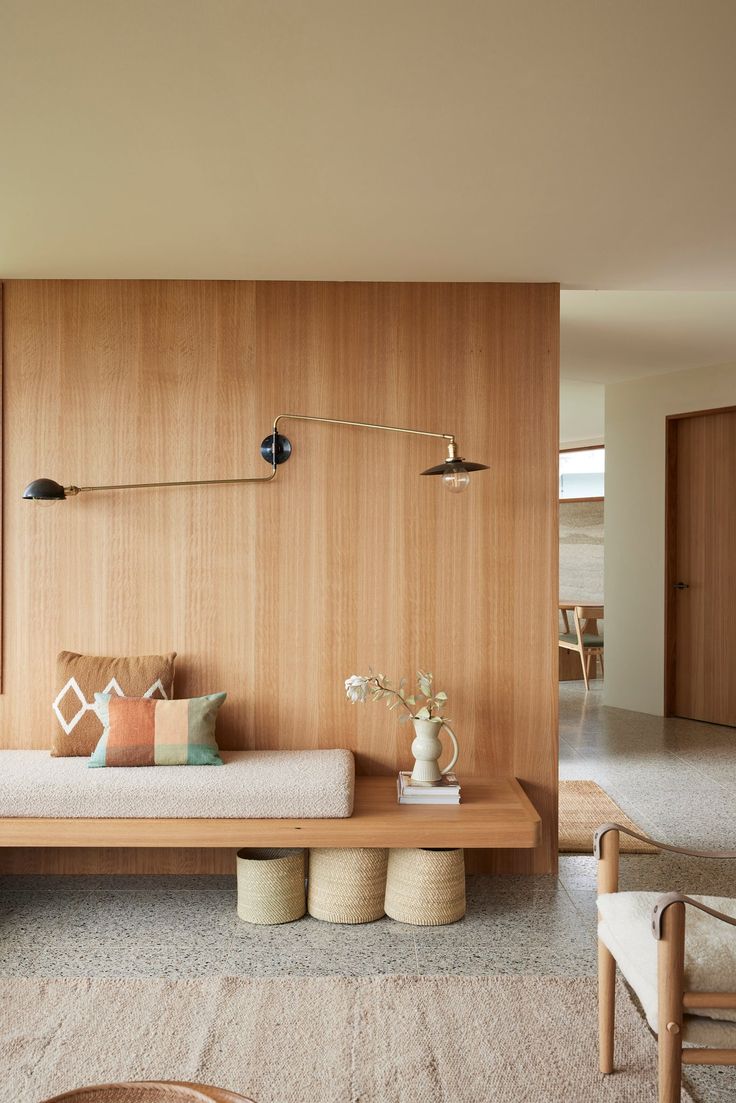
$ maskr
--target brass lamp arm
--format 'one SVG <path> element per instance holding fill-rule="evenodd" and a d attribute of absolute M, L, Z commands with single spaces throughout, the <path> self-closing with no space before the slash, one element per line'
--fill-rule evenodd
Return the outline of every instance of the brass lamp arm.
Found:
<path fill-rule="evenodd" d="M 288 413 L 277 415 L 273 423 L 273 437 L 277 436 L 280 422 L 287 420 L 293 420 L 350 426 L 443 439 L 448 442 L 448 459 L 455 459 L 457 454 L 456 438 L 453 434 L 432 432 L 376 423 L 369 423 Z M 70 496 L 91 491 L 138 489 L 200 485 L 230 485 L 262 481 L 273 481 L 277 472 L 277 466 L 273 463 L 270 475 L 256 477 L 204 480 L 162 481 L 131 484 L 98 485 L 80 487 L 70 486 L 64 488 L 66 495 Z"/>
<path fill-rule="evenodd" d="M 377 423 L 369 423 L 347 420 L 286 413 L 277 416 L 273 423 L 273 433 L 277 435 L 279 423 L 284 420 L 296 420 L 366 428 L 442 439 L 448 441 L 448 459 L 455 459 L 457 454 L 456 437 L 452 434 L 432 432 Z"/>
<path fill-rule="evenodd" d="M 90 491 L 137 489 L 208 485 L 221 485 L 238 484 L 262 481 L 272 481 L 276 475 L 277 469 L 274 464 L 270 474 L 263 476 L 222 479 L 171 481 L 148 482 L 144 483 L 100 485 L 79 487 L 69 486 L 64 488 L 65 494 L 71 496 Z"/>
<path fill-rule="evenodd" d="M 64 486 L 50 478 L 36 479 L 25 488 L 23 498 L 37 501 L 54 501 L 92 491 L 128 490 L 211 485 L 231 485 L 273 481 L 277 473 L 277 467 L 288 459 L 292 451 L 291 442 L 278 432 L 280 423 L 289 420 L 356 427 L 444 440 L 447 444 L 447 456 L 442 463 L 423 471 L 421 475 L 441 475 L 448 489 L 455 491 L 462 490 L 468 485 L 470 472 L 488 469 L 485 465 L 468 461 L 458 455 L 458 446 L 454 435 L 399 426 L 289 413 L 283 413 L 274 419 L 271 433 L 261 443 L 261 455 L 271 468 L 269 475 L 220 479 L 198 479 L 81 486 Z"/>

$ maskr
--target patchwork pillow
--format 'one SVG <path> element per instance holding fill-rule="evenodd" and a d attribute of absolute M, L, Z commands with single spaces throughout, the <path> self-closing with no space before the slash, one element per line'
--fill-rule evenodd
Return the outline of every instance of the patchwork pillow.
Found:
<path fill-rule="evenodd" d="M 102 734 L 102 726 L 95 710 L 95 692 L 114 694 L 123 697 L 170 699 L 173 695 L 174 665 L 176 653 L 131 657 L 111 657 L 84 655 L 63 650 L 57 657 L 57 694 L 52 707 L 58 723 L 52 742 L 51 754 L 58 757 L 90 756 Z"/>
<path fill-rule="evenodd" d="M 88 765 L 92 767 L 107 767 L 173 765 L 223 765 L 215 737 L 217 712 L 227 696 L 224 692 L 196 698 L 166 701 L 147 698 L 134 699 L 96 693 L 95 708 L 104 729 Z"/>

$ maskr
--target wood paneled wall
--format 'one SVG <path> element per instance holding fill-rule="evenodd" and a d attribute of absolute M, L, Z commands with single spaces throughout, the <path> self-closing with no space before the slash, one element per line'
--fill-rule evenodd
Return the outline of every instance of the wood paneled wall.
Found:
<path fill-rule="evenodd" d="M 545 285 L 127 281 L 9 281 L 5 286 L 5 693 L 0 699 L 3 747 L 47 747 L 51 737 L 55 655 L 60 648 L 114 654 L 178 651 L 177 695 L 228 691 L 219 731 L 223 746 L 247 748 L 345 746 L 355 750 L 359 772 L 390 773 L 409 762 L 409 731 L 381 706 L 347 704 L 342 680 L 371 666 L 396 676 L 430 668 L 447 694 L 461 749 L 460 774 L 507 773 L 519 776 L 544 817 L 544 844 L 537 853 L 485 854 L 482 868 L 548 872 L 555 867 L 557 779 L 557 581 L 558 287 Z M 396 424 L 457 434 L 463 456 L 491 465 L 462 496 L 445 493 L 439 480 L 417 475 L 444 457 L 442 442 L 332 426 L 287 424 L 294 453 L 273 484 L 96 493 L 43 509 L 21 500 L 23 485 L 41 474 L 78 484 L 268 474 L 258 449 L 276 414 L 288 411 Z"/>

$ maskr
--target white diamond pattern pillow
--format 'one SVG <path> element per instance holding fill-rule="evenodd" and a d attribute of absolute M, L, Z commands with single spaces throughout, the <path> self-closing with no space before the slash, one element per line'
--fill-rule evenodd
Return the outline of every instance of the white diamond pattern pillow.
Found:
<path fill-rule="evenodd" d="M 57 722 L 50 753 L 57 757 L 90 756 L 102 733 L 102 725 L 95 711 L 95 693 L 115 694 L 122 697 L 173 699 L 173 689 L 175 654 L 122 657 L 93 656 L 64 651 L 57 656 L 57 694 L 51 706 Z"/>

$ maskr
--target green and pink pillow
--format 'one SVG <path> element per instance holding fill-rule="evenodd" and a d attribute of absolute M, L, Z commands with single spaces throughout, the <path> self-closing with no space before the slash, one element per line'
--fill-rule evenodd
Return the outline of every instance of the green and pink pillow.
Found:
<path fill-rule="evenodd" d="M 95 710 L 103 726 L 103 733 L 88 763 L 90 767 L 152 766 L 161 765 L 222 765 L 215 735 L 217 712 L 227 696 L 224 692 L 190 699 L 172 700 L 122 697 L 95 692 Z"/>

